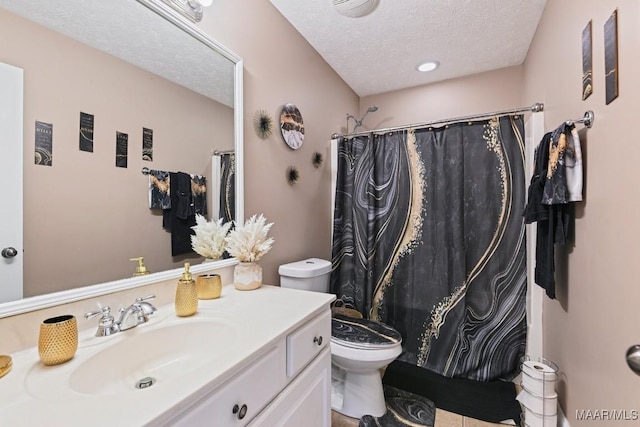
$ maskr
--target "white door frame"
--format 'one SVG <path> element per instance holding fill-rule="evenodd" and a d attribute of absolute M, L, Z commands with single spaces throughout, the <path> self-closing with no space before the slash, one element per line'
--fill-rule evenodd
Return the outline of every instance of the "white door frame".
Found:
<path fill-rule="evenodd" d="M 535 284 L 534 276 L 536 245 L 536 223 L 526 225 L 527 239 L 526 245 L 527 269 L 527 345 L 526 353 L 529 358 L 533 360 L 543 357 L 543 304 L 545 292 L 542 288 Z M 532 113 L 525 125 L 525 173 L 526 185 L 528 186 L 533 173 L 533 168 L 535 148 L 544 135 L 544 112 Z"/>

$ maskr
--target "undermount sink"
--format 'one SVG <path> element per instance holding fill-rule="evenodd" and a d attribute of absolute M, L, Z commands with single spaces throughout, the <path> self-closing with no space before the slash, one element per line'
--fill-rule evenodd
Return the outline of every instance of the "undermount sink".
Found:
<path fill-rule="evenodd" d="M 116 334 L 120 341 L 112 343 L 105 342 L 105 347 L 101 348 L 87 359 L 82 361 L 72 359 L 69 363 L 79 362 L 77 366 L 72 367 L 64 384 L 77 393 L 99 396 L 114 395 L 132 392 L 139 392 L 146 387 L 164 385 L 177 381 L 209 364 L 214 363 L 228 355 L 239 335 L 235 324 L 221 320 L 191 321 L 187 320 L 148 328 L 136 328 Z M 51 389 L 51 383 L 45 388 L 43 383 L 56 367 L 35 366 L 27 377 L 27 389 L 42 398 L 52 398 L 60 389 Z M 43 393 L 47 388 L 53 393 Z"/>

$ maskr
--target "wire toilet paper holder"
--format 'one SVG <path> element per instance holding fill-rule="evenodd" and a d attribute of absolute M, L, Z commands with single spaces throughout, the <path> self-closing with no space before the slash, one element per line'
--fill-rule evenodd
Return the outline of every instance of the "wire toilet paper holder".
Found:
<path fill-rule="evenodd" d="M 542 425 L 546 427 L 547 416 L 552 416 L 557 414 L 557 401 L 554 400 L 555 410 L 552 414 L 548 412 L 546 405 L 547 399 L 556 399 L 557 395 L 555 388 L 555 384 L 559 377 L 559 367 L 554 362 L 542 357 L 537 358 L 534 362 L 530 356 L 526 355 L 521 362 L 521 373 L 522 375 L 520 383 L 521 389 L 533 397 L 538 399 L 542 399 L 541 411 L 536 411 L 523 404 L 526 409 L 523 412 L 521 419 L 521 426 L 531 426 L 527 422 L 525 412 L 530 412 L 542 418 Z M 525 376 L 531 379 L 526 382 L 541 382 L 541 392 L 533 391 L 525 385 Z M 526 362 L 533 362 L 533 366 L 535 370 L 535 376 L 528 372 L 530 369 Z M 551 393 L 547 389 L 547 384 L 554 384 Z M 551 371 L 544 369 L 549 367 Z"/>

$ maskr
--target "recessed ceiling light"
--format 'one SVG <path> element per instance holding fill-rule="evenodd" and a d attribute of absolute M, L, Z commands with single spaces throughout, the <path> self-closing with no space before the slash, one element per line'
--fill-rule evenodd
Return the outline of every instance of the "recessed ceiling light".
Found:
<path fill-rule="evenodd" d="M 423 63 L 422 63 L 417 66 L 417 70 L 421 72 L 427 72 L 435 70 L 439 65 L 439 61 L 427 61 Z"/>

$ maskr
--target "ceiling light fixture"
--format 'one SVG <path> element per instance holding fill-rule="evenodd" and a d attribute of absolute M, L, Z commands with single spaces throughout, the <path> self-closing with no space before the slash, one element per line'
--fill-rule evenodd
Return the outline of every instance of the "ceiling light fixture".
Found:
<path fill-rule="evenodd" d="M 370 14 L 376 8 L 378 4 L 378 0 L 333 0 L 333 5 L 337 12 L 344 16 L 353 18 L 360 17 Z"/>
<path fill-rule="evenodd" d="M 439 66 L 439 62 L 437 61 L 426 61 L 426 62 L 419 64 L 416 68 L 418 71 L 423 72 L 427 72 L 435 70 Z"/>
<path fill-rule="evenodd" d="M 170 6 L 175 10 L 193 22 L 198 22 L 202 20 L 203 16 L 203 7 L 207 7 L 211 5 L 213 0 L 161 0 Z"/>

